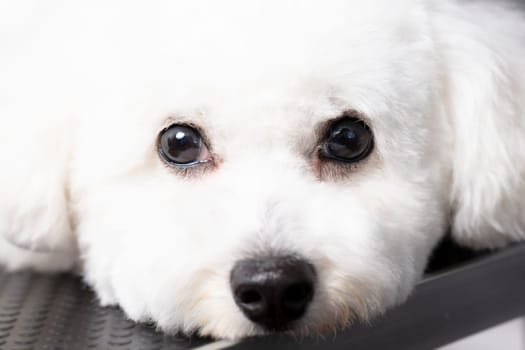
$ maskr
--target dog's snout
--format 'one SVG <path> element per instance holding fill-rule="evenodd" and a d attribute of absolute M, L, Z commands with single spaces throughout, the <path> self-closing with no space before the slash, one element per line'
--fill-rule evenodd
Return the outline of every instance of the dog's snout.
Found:
<path fill-rule="evenodd" d="M 314 295 L 315 279 L 315 271 L 313 266 L 304 260 L 291 256 L 282 256 L 243 260 L 236 263 L 231 273 L 231 286 L 236 304 L 250 320 L 270 330 L 287 330 L 292 322 L 301 318 L 304 314 Z"/>

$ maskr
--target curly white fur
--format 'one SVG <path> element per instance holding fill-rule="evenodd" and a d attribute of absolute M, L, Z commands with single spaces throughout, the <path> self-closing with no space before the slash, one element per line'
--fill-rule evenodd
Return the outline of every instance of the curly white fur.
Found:
<path fill-rule="evenodd" d="M 525 238 L 525 21 L 520 11 L 498 1 L 415 0 L 245 1 L 61 1 L 0 1 L 0 162 L 0 261 L 10 269 L 30 267 L 50 271 L 78 268 L 104 304 L 119 304 L 133 320 L 153 320 L 165 331 L 181 330 L 231 339 L 264 333 L 238 310 L 230 292 L 229 273 L 236 260 L 261 254 L 291 252 L 312 261 L 319 275 L 315 299 L 294 331 L 298 334 L 324 333 L 357 320 L 365 320 L 404 300 L 422 274 L 429 253 L 450 225 L 457 241 L 475 248 L 495 248 Z M 348 110 L 360 111 L 374 132 L 375 148 L 370 158 L 350 169 L 323 172 L 312 153 L 321 125 Z M 205 131 L 219 166 L 209 173 L 183 177 L 164 166 L 154 150 L 158 132 L 171 122 L 191 122 Z"/>

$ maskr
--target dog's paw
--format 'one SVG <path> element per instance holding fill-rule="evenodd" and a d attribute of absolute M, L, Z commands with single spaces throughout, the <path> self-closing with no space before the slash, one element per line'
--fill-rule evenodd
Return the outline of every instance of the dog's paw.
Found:
<path fill-rule="evenodd" d="M 72 252 L 66 253 L 51 253 L 33 252 L 16 247 L 0 237 L 0 266 L 10 271 L 29 269 L 41 272 L 52 272 L 69 271 L 74 270 L 77 262 L 76 254 Z"/>
<path fill-rule="evenodd" d="M 0 173 L 0 235 L 10 243 L 22 249 L 35 252 L 59 252 L 68 254 L 75 250 L 76 243 L 73 236 L 69 218 L 68 169 L 68 151 L 70 147 L 64 132 L 67 128 L 62 124 L 51 122 L 42 124 L 43 120 L 48 121 L 46 116 L 42 120 L 32 119 L 25 123 L 10 120 L 2 126 L 7 129 L 0 131 L 0 137 L 7 143 L 0 151 L 0 158 L 5 165 Z M 30 153 L 24 140 L 32 140 L 34 146 L 30 147 Z M 14 153 L 13 150 L 22 150 Z M 9 110 L 7 112 L 17 112 Z"/>
<path fill-rule="evenodd" d="M 514 242 L 520 242 L 525 240 L 525 219 L 520 213 L 525 212 L 524 206 L 517 199 L 515 205 L 511 207 L 498 203 L 500 205 L 493 205 L 492 202 L 486 201 L 482 203 L 490 203 L 491 207 L 483 210 L 485 214 L 477 213 L 472 213 L 472 211 L 462 210 L 457 212 L 454 218 L 453 229 L 453 237 L 460 245 L 474 249 L 493 249 L 502 248 Z M 479 208 L 484 206 L 480 204 L 474 207 L 474 203 L 470 208 Z"/>
<path fill-rule="evenodd" d="M 66 200 L 64 192 L 58 184 L 53 184 L 47 177 L 31 178 L 31 181 L 25 185 L 7 189 L 0 205 L 0 234 L 10 243 L 22 249 L 37 252 L 71 252 L 74 248 L 74 241 L 68 217 Z"/>

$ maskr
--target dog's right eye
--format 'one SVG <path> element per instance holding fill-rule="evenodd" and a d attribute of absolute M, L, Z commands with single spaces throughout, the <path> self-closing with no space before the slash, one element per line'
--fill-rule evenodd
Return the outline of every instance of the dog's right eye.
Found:
<path fill-rule="evenodd" d="M 158 141 L 158 152 L 161 159 L 169 165 L 179 167 L 187 167 L 208 162 L 212 160 L 211 155 L 198 130 L 190 126 L 181 124 L 174 124 L 161 131 Z"/>
<path fill-rule="evenodd" d="M 370 129 L 364 122 L 357 118 L 353 117 L 345 117 L 332 123 L 325 137 L 324 141 L 320 146 L 319 154 L 322 158 L 347 163 L 354 163 L 362 160 L 370 154 L 373 148 L 373 135 Z"/>

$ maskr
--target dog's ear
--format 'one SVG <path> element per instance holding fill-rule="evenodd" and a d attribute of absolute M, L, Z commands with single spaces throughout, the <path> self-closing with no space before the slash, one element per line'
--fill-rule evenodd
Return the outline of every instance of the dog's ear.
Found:
<path fill-rule="evenodd" d="M 70 252 L 75 246 L 69 218 L 67 179 L 67 162 L 69 149 L 67 130 L 63 125 L 58 125 L 46 120 L 29 120 L 25 123 L 18 121 L 11 121 L 5 118 L 2 122 L 0 158 L 2 162 L 2 169 L 0 173 L 0 234 L 8 241 L 17 246 L 27 250 L 44 252 L 55 251 Z"/>
<path fill-rule="evenodd" d="M 451 189 L 452 229 L 455 239 L 461 244 L 475 248 L 496 248 L 525 238 L 525 21 L 514 11 L 502 8 L 499 3 L 490 9 L 486 3 L 482 8 L 472 4 L 470 8 L 459 9 L 445 9 L 437 15 L 438 49 L 443 58 L 444 80 L 442 96 L 450 123 L 453 140 Z"/>

